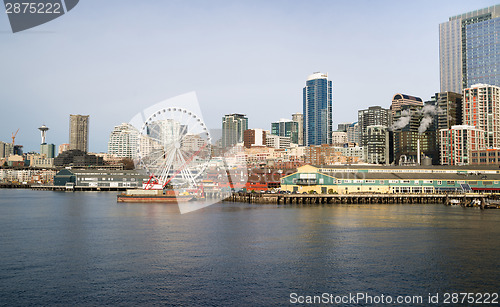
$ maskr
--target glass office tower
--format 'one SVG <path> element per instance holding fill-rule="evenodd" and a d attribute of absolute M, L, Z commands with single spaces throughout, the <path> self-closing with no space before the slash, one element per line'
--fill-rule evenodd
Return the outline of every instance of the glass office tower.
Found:
<path fill-rule="evenodd" d="M 289 137 L 292 143 L 297 144 L 299 144 L 299 123 L 291 120 L 284 119 L 280 119 L 280 121 L 272 123 L 271 126 L 271 134 L 280 136 Z"/>
<path fill-rule="evenodd" d="M 328 80 L 327 74 L 316 72 L 307 78 L 306 85 L 303 89 L 303 104 L 304 126 L 304 142 L 306 146 L 312 145 L 331 144 L 332 140 L 332 81 Z"/>
<path fill-rule="evenodd" d="M 238 143 L 244 143 L 244 131 L 248 129 L 248 119 L 245 114 L 234 114 L 230 114 L 226 115 L 222 118 L 222 147 L 224 148 L 236 145 Z"/>
<path fill-rule="evenodd" d="M 440 80 L 441 92 L 452 92 L 461 93 L 463 89 L 479 83 L 494 85 L 500 85 L 500 41 L 499 37 L 500 27 L 500 4 L 490 7 L 451 17 L 448 22 L 443 23 L 439 25 L 440 47 Z"/>

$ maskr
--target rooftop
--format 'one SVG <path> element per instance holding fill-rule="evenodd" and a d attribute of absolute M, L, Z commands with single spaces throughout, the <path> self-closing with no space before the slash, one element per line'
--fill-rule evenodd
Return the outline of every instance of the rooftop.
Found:
<path fill-rule="evenodd" d="M 450 17 L 449 21 L 460 19 L 465 19 L 475 17 L 489 13 L 493 14 L 492 15 L 492 19 L 500 16 L 500 4 L 481 9 L 465 13 Z"/>
<path fill-rule="evenodd" d="M 392 100 L 399 100 L 403 99 L 408 100 L 412 100 L 420 102 L 423 102 L 421 98 L 414 96 L 398 93 L 399 94 L 395 94 Z"/>
<path fill-rule="evenodd" d="M 309 75 L 307 81 L 312 80 L 319 79 L 323 79 L 328 78 L 328 74 L 326 73 L 316 72 L 311 75 Z"/>
<path fill-rule="evenodd" d="M 341 169 L 372 170 L 376 170 L 380 169 L 387 173 L 390 170 L 446 170 L 450 171 L 454 170 L 459 171 L 484 171 L 482 170 L 498 171 L 500 174 L 500 166 L 482 165 L 476 165 L 454 166 L 441 165 L 421 166 L 397 166 L 375 165 L 368 165 L 325 165 L 321 166 L 315 165 L 313 166 L 317 168 L 328 169 Z"/>

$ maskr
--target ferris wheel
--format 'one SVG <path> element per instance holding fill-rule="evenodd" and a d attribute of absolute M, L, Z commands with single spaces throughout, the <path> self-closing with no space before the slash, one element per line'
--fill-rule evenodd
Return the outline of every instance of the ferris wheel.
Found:
<path fill-rule="evenodd" d="M 150 177 L 149 185 L 145 189 L 158 188 L 163 188 L 168 185 L 190 187 L 196 187 L 208 166 L 211 156 L 211 139 L 209 131 L 200 117 L 187 109 L 175 107 L 160 109 L 148 117 L 144 122 L 139 133 L 137 151 L 138 165 L 146 170 Z"/>

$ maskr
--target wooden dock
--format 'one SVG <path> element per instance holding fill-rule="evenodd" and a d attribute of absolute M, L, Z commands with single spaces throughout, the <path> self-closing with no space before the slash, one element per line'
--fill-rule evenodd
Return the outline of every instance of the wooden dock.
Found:
<path fill-rule="evenodd" d="M 69 188 L 65 186 L 42 185 L 33 185 L 32 184 L 31 189 L 36 190 L 41 190 L 62 191 L 67 191 L 71 192 L 76 191 L 103 191 L 101 192 L 108 191 L 125 191 L 132 188 L 128 187 L 98 187 L 80 186 L 76 186 Z"/>
<path fill-rule="evenodd" d="M 0 183 L 0 189 L 30 189 L 31 187 L 31 185 L 29 184 L 20 184 L 4 183 Z"/>
<path fill-rule="evenodd" d="M 489 196 L 480 194 L 343 194 L 276 194 L 254 193 L 235 193 L 224 200 L 226 201 L 252 203 L 269 204 L 360 204 L 433 204 L 437 203 L 448 204 L 450 199 L 459 199 L 465 203 L 469 203 L 475 199 L 481 200 Z"/>

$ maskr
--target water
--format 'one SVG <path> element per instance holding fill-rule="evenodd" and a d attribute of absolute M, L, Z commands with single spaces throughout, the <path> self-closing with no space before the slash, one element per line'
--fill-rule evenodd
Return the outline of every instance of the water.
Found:
<path fill-rule="evenodd" d="M 0 190 L 0 306 L 39 305 L 61 306 L 78 305 L 197 305 L 201 306 L 220 305 L 289 305 L 291 291 L 301 295 L 320 295 L 324 292 L 339 295 L 362 292 L 372 295 L 422 295 L 426 301 L 429 293 L 462 292 L 498 292 L 500 269 L 500 210 L 481 210 L 446 207 L 442 205 L 346 205 L 300 206 L 252 205 L 236 203 L 219 204 L 181 216 L 175 205 L 153 204 L 116 204 L 116 193 L 74 193 L 20 190 Z"/>

